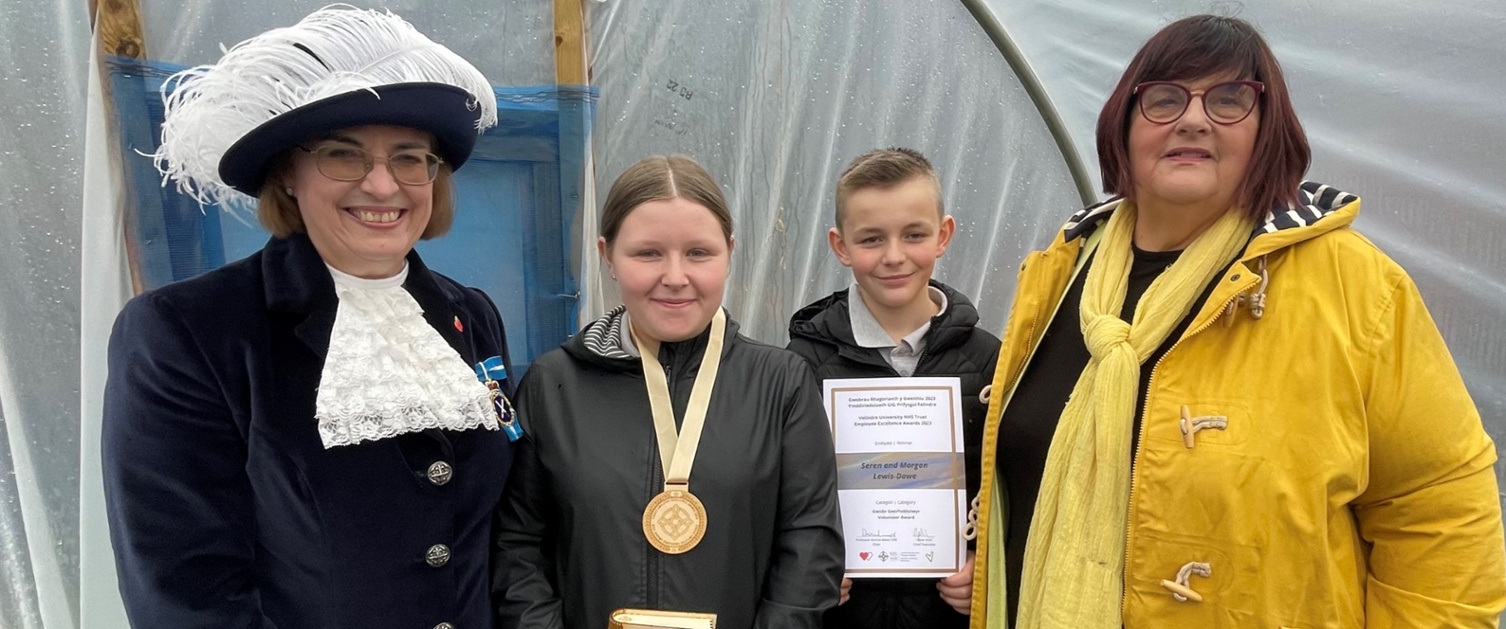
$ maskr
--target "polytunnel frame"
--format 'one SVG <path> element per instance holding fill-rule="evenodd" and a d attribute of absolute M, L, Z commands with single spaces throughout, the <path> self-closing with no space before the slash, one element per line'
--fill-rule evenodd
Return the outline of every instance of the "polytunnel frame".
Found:
<path fill-rule="evenodd" d="M 967 9 L 1000 52 L 1021 83 L 1047 127 L 1065 161 L 1084 206 L 1093 204 L 1098 198 L 1086 163 L 1077 149 L 1063 119 L 1039 78 L 1022 52 L 992 10 L 987 7 L 984 0 L 960 0 L 961 4 Z"/>

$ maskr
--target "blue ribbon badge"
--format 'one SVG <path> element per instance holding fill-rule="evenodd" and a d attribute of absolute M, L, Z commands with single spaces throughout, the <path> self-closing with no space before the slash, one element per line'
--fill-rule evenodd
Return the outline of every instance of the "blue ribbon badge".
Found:
<path fill-rule="evenodd" d="M 500 426 L 510 441 L 516 441 L 523 436 L 523 428 L 516 420 L 516 413 L 510 402 L 501 390 L 501 381 L 505 381 L 507 377 L 506 367 L 500 356 L 494 356 L 474 365 L 474 369 L 478 379 L 488 387 L 493 406 L 499 420 Z"/>

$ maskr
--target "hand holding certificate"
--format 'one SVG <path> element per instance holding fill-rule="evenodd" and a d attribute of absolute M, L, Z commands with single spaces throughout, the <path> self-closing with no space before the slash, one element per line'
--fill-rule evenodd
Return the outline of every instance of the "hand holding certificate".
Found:
<path fill-rule="evenodd" d="M 967 513 L 960 386 L 958 378 L 885 378 L 881 379 L 827 379 L 824 384 L 824 398 L 832 428 L 839 470 L 838 484 L 847 553 L 848 577 L 941 578 L 959 571 L 965 562 L 966 546 L 961 534 Z"/>

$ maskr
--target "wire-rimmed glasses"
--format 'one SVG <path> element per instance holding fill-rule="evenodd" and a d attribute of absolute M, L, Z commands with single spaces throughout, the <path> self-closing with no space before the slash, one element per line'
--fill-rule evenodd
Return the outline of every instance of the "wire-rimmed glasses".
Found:
<path fill-rule="evenodd" d="M 298 148 L 312 154 L 316 160 L 316 166 L 320 173 L 331 179 L 339 181 L 359 181 L 368 175 L 376 161 L 383 161 L 395 181 L 408 185 L 422 185 L 430 183 L 437 177 L 438 167 L 444 160 L 431 152 L 419 150 L 401 150 L 384 157 L 377 157 L 362 148 L 337 144 L 327 144 L 312 149 L 299 145 Z"/>

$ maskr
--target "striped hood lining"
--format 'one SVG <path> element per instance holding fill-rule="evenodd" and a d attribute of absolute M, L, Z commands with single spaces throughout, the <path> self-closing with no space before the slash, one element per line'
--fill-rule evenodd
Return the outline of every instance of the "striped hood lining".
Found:
<path fill-rule="evenodd" d="M 629 352 L 622 346 L 623 328 L 626 317 L 625 306 L 619 305 L 585 327 L 580 334 L 580 342 L 591 353 L 604 358 L 636 360 L 636 355 Z"/>
<path fill-rule="evenodd" d="M 1272 210 L 1255 230 L 1252 236 L 1311 225 L 1340 208 L 1357 200 L 1357 196 L 1315 181 L 1303 181 L 1300 186 L 1299 199 L 1301 204 Z M 1122 198 L 1115 198 L 1085 208 L 1073 214 L 1062 228 L 1064 240 L 1068 242 L 1090 233 L 1108 217 L 1118 206 Z"/>

